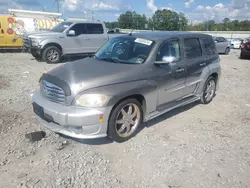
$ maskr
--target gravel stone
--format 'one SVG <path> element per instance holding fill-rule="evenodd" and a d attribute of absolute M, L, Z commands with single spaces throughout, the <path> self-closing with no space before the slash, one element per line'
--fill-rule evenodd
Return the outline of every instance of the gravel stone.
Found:
<path fill-rule="evenodd" d="M 141 188 L 160 187 L 189 187 L 227 188 L 232 187 L 249 187 L 250 183 L 249 175 L 250 171 L 250 109 L 250 60 L 239 60 L 239 50 L 234 50 L 229 56 L 221 55 L 221 61 L 222 73 L 219 88 L 217 95 L 212 103 L 208 105 L 194 104 L 174 110 L 146 123 L 141 131 L 133 139 L 121 144 L 115 143 L 89 144 L 71 139 L 67 139 L 46 129 L 36 121 L 31 104 L 31 93 L 40 87 L 38 81 L 42 73 L 64 64 L 48 64 L 34 60 L 29 53 L 0 53 L 0 164 L 0 180 L 0 187 L 14 188 L 18 187 L 79 188 L 89 187 L 93 188 L 106 187 L 137 187 Z M 41 130 L 46 133 L 46 137 L 37 142 L 32 143 L 25 139 L 25 134 Z"/>

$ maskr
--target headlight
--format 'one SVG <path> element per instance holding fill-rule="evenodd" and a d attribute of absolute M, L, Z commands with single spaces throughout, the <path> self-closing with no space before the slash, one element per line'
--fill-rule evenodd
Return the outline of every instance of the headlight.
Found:
<path fill-rule="evenodd" d="M 109 101 L 111 97 L 109 96 L 98 94 L 84 94 L 82 95 L 76 99 L 75 104 L 80 106 L 87 107 L 93 107 L 93 108 L 97 107 L 101 107 L 105 105 Z"/>
<path fill-rule="evenodd" d="M 32 46 L 38 46 L 42 40 L 40 39 L 32 39 Z"/>

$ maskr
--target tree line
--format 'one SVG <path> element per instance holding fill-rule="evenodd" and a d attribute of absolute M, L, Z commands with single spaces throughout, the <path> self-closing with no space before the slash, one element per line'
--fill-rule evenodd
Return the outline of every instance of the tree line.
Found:
<path fill-rule="evenodd" d="M 113 22 L 105 22 L 107 28 L 112 29 L 118 28 L 125 29 L 151 30 L 160 30 L 181 31 L 250 31 L 250 21 L 248 20 L 238 21 L 240 20 L 230 20 L 229 18 L 225 18 L 221 23 L 217 23 L 213 20 L 209 20 L 198 24 L 192 24 L 186 17 L 183 13 L 178 13 L 171 10 L 164 9 L 162 10 L 157 10 L 151 18 L 147 18 L 145 14 L 139 14 L 134 11 L 128 11 L 120 15 L 117 21 Z"/>

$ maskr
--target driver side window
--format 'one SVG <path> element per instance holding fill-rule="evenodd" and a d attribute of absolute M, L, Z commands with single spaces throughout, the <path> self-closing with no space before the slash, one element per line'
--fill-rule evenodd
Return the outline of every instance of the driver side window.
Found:
<path fill-rule="evenodd" d="M 86 25 L 87 24 L 79 23 L 77 24 L 76 24 L 69 30 L 74 30 L 75 32 L 75 36 L 78 36 L 83 34 L 87 34 Z"/>
<path fill-rule="evenodd" d="M 180 45 L 179 40 L 170 40 L 172 41 L 165 42 L 159 49 L 159 50 L 157 54 L 156 61 L 162 61 L 164 56 L 171 57 L 175 57 L 177 63 L 177 61 L 179 61 L 181 56 L 180 55 Z"/>

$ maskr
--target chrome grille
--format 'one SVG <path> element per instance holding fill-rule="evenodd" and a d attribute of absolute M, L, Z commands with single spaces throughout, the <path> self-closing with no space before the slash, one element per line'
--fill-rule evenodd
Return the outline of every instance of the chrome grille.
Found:
<path fill-rule="evenodd" d="M 41 91 L 44 97 L 54 102 L 60 103 L 64 103 L 65 101 L 65 94 L 63 90 L 59 87 L 51 83 L 44 80 L 42 80 L 40 84 Z"/>

